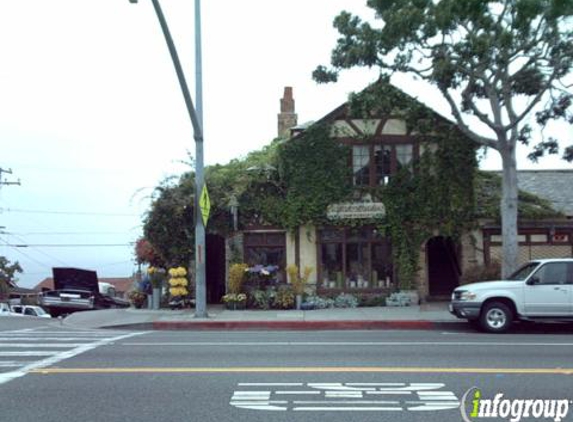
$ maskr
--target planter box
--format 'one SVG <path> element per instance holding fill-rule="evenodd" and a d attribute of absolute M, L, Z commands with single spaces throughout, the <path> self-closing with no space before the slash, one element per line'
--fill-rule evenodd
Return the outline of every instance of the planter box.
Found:
<path fill-rule="evenodd" d="M 225 307 L 226 305 L 226 309 L 231 310 L 242 310 L 246 309 L 246 302 L 244 301 L 242 302 L 226 302 Z"/>

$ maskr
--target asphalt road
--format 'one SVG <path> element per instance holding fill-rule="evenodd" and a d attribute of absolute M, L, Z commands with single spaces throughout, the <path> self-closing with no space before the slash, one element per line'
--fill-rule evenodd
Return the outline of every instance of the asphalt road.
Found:
<path fill-rule="evenodd" d="M 28 422 L 33 421 L 254 421 L 316 421 L 323 417 L 333 421 L 460 421 L 462 409 L 467 403 L 465 414 L 471 414 L 477 386 L 483 401 L 493 400 L 498 393 L 498 413 L 508 412 L 504 418 L 473 417 L 467 420 L 509 420 L 520 415 L 520 420 L 573 420 L 573 337 L 572 332 L 543 334 L 538 330 L 524 331 L 509 335 L 488 335 L 471 332 L 400 331 L 248 332 L 136 332 L 101 330 L 76 330 L 54 323 L 18 323 L 26 326 L 7 326 L 0 320 L 0 421 Z M 532 400 L 527 414 L 512 415 L 511 410 L 519 411 L 519 402 L 509 400 Z M 549 414 L 532 417 L 545 404 Z"/>

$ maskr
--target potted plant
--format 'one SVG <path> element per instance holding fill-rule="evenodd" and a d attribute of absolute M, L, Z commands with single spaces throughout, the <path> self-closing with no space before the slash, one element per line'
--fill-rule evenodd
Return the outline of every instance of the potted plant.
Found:
<path fill-rule="evenodd" d="M 302 297 L 305 291 L 308 281 L 309 277 L 313 270 L 311 267 L 306 267 L 304 268 L 302 276 L 300 275 L 299 270 L 297 266 L 293 264 L 287 267 L 287 272 L 292 289 L 295 296 L 296 309 L 299 310 L 301 309 Z"/>
<path fill-rule="evenodd" d="M 185 299 L 188 295 L 187 284 L 188 286 L 187 274 L 187 270 L 183 267 L 176 267 L 174 268 L 170 268 L 168 272 L 170 278 L 168 282 L 169 286 L 169 292 L 171 296 L 170 306 L 172 309 L 184 307 L 185 303 Z"/>
<path fill-rule="evenodd" d="M 146 294 L 140 291 L 136 290 L 133 290 L 129 292 L 128 297 L 130 301 L 136 309 L 141 309 L 143 305 L 147 298 Z"/>
<path fill-rule="evenodd" d="M 152 301 L 154 310 L 158 310 L 160 306 L 161 297 L 161 293 L 165 276 L 165 269 L 151 266 L 147 270 L 153 289 L 153 296 Z"/>
<path fill-rule="evenodd" d="M 236 293 L 230 293 L 223 296 L 222 300 L 225 304 L 227 309 L 232 310 L 240 310 L 245 309 L 246 305 L 246 301 L 247 297 L 246 294 L 242 293 L 234 294 Z"/>

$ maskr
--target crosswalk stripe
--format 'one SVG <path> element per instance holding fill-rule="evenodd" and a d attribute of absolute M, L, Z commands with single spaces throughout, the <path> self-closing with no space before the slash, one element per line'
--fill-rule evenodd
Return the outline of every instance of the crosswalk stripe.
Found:
<path fill-rule="evenodd" d="M 20 357 L 43 356 L 50 356 L 54 355 L 58 353 L 57 351 L 24 351 L 12 352 L 0 351 L 0 357 Z"/>
<path fill-rule="evenodd" d="M 23 363 L 21 363 L 14 361 L 0 361 L 0 367 L 16 367 L 23 366 Z"/>
<path fill-rule="evenodd" d="M 2 345 L 1 341 L 15 341 L 13 340 L 22 341 L 27 341 L 32 342 L 40 340 L 63 341 L 92 341 L 97 340 L 100 338 L 80 337 L 43 337 L 39 336 L 37 337 L 0 337 L 0 346 Z M 102 337 L 105 338 L 107 337 Z"/>
<path fill-rule="evenodd" d="M 0 347 L 7 348 L 71 348 L 78 347 L 82 345 L 88 343 L 37 343 L 33 344 L 13 343 L 0 343 Z"/>
<path fill-rule="evenodd" d="M 117 341 L 143 334 L 146 332 L 129 333 L 123 334 L 110 332 L 104 337 L 85 339 L 89 342 L 83 343 L 53 343 L 49 344 L 39 343 L 29 343 L 31 344 L 19 343 L 22 339 L 14 336 L 9 340 L 13 343 L 0 343 L 0 357 L 18 358 L 35 357 L 42 357 L 45 359 L 29 362 L 25 362 L 21 365 L 16 365 L 16 361 L 0 361 L 6 364 L 2 367 L 20 366 L 18 369 L 7 372 L 0 372 L 0 385 L 16 378 L 22 377 L 30 372 L 48 367 L 56 364 L 66 359 L 68 359 L 101 346 L 113 343 Z M 65 347 L 69 350 L 40 350 L 32 351 L 28 350 L 12 351 L 3 351 L 2 348 L 7 349 L 11 345 L 18 348 L 50 348 L 55 349 L 59 347 Z M 34 331 L 39 335 L 36 341 L 43 342 L 46 338 L 42 338 L 40 331 Z M 66 337 L 61 337 L 55 340 L 61 341 Z"/>

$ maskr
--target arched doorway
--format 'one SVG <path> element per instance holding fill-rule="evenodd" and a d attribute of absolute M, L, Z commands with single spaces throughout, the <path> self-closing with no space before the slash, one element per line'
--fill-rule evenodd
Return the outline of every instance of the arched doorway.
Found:
<path fill-rule="evenodd" d="M 459 256 L 459 249 L 450 237 L 437 236 L 432 238 L 427 242 L 426 246 L 428 273 L 429 293 L 431 297 L 449 297 L 455 287 L 459 286 L 459 278 L 461 274 L 461 270 Z"/>

